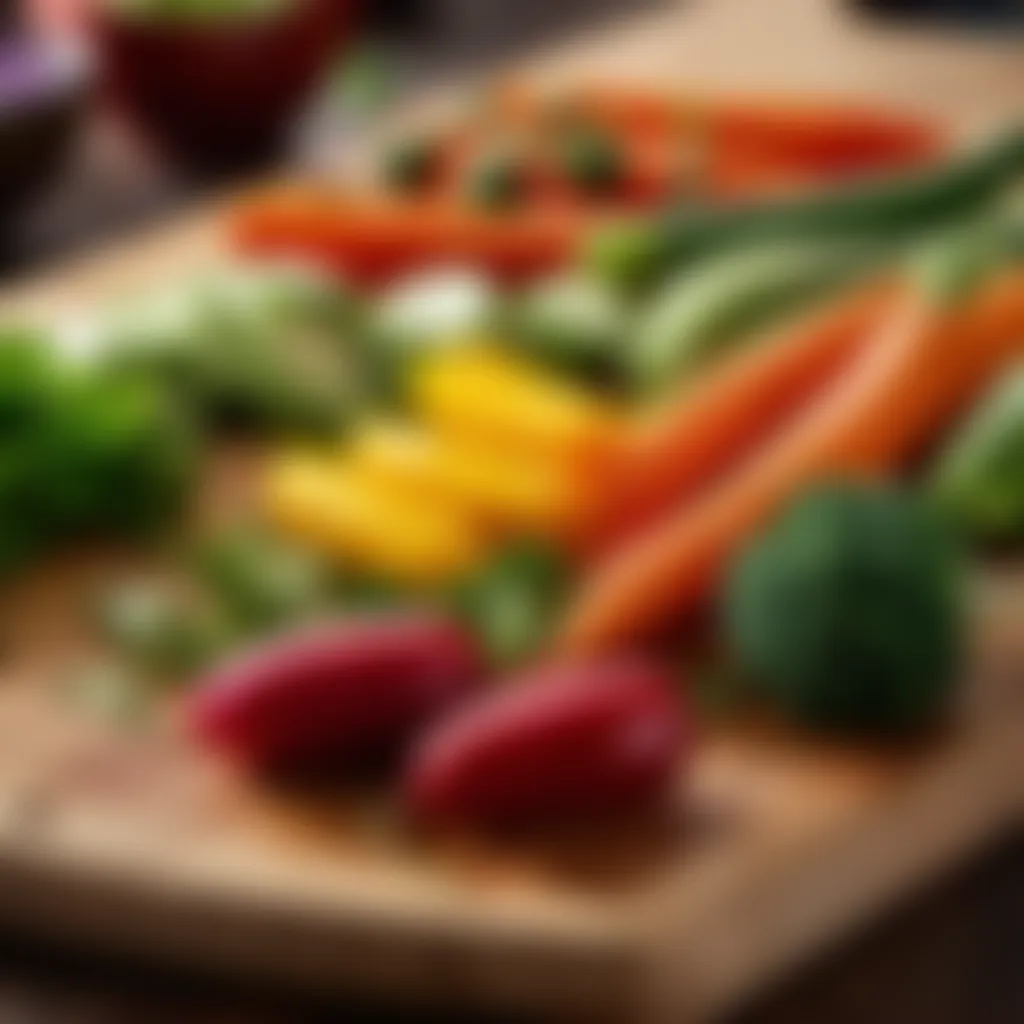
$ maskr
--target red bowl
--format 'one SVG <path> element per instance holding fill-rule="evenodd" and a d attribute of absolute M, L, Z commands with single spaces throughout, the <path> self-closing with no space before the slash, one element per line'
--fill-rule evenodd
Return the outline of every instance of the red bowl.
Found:
<path fill-rule="evenodd" d="M 114 100 L 145 137 L 172 159 L 194 168 L 224 167 L 264 160 L 280 152 L 295 118 L 354 26 L 357 0 L 293 0 L 278 10 L 253 19 L 208 24 L 180 23 L 119 13 L 113 3 L 97 3 L 92 23 L 104 81 Z"/>

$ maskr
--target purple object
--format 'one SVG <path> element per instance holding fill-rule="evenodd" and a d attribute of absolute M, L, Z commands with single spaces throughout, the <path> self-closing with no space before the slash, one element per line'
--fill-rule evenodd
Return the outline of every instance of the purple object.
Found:
<path fill-rule="evenodd" d="M 91 77 L 89 63 L 84 53 L 66 41 L 49 41 L 26 34 L 13 33 L 0 40 L 0 215 L 6 228 L 15 216 L 22 213 L 55 177 L 68 153 L 80 115 Z"/>

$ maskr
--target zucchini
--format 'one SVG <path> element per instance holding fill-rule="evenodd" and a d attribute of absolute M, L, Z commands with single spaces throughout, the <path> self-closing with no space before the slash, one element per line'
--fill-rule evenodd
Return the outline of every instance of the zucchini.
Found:
<path fill-rule="evenodd" d="M 832 244 L 783 245 L 778 243 L 736 253 L 725 253 L 694 271 L 684 270 L 671 279 L 658 293 L 642 315 L 631 346 L 625 352 L 633 381 L 644 390 L 656 389 L 693 370 L 745 338 L 751 337 L 773 320 L 793 312 L 861 272 L 878 251 Z"/>
<path fill-rule="evenodd" d="M 563 275 L 541 281 L 517 297 L 509 311 L 510 329 L 513 336 L 540 360 L 562 369 L 587 375 L 603 372 L 616 364 L 616 351 L 626 328 L 626 312 L 618 295 L 599 281 L 579 275 Z"/>
<path fill-rule="evenodd" d="M 658 280 L 671 271 L 718 252 L 758 241 L 805 239 L 829 236 L 888 237 L 923 230 L 978 210 L 1010 186 L 1024 171 L 1024 125 L 1005 133 L 987 147 L 942 166 L 781 201 L 775 200 L 728 207 L 680 209 L 668 215 L 610 226 L 594 236 L 585 257 L 595 272 L 619 285 L 636 286 Z"/>
<path fill-rule="evenodd" d="M 932 474 L 930 493 L 937 506 L 958 529 L 970 538 L 985 541 L 1002 542 L 1024 538 L 1024 365 L 1018 365 L 998 381 L 939 458 Z"/>

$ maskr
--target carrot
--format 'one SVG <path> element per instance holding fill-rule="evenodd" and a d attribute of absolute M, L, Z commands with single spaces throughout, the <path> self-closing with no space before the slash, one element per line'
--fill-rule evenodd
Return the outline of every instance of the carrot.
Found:
<path fill-rule="evenodd" d="M 506 216 L 444 201 L 422 202 L 375 195 L 358 196 L 300 189 L 277 192 L 245 201 L 234 213 L 229 229 L 236 245 L 248 253 L 306 257 L 359 281 L 374 283 L 427 264 L 467 262 L 507 279 L 526 277 L 561 265 L 572 252 L 581 227 L 580 219 L 570 211 L 537 213 L 521 212 Z"/>
<path fill-rule="evenodd" d="M 722 104 L 714 133 L 722 146 L 743 145 L 763 148 L 788 158 L 792 163 L 826 172 L 849 172 L 881 167 L 910 167 L 936 157 L 944 149 L 940 133 L 934 128 L 915 119 L 883 112 L 866 106 L 837 102 L 812 103 L 805 100 L 767 97 L 762 100 L 726 100 Z"/>
<path fill-rule="evenodd" d="M 777 155 L 741 144 L 725 148 L 707 145 L 700 139 L 688 140 L 682 135 L 632 136 L 619 131 L 612 135 L 623 156 L 622 179 L 604 190 L 587 193 L 567 177 L 549 136 L 525 136 L 520 146 L 526 184 L 523 208 L 539 210 L 572 210 L 596 214 L 646 210 L 680 196 L 711 196 L 724 199 L 736 199 L 813 183 L 815 176 Z M 466 205 L 466 176 L 481 153 L 493 142 L 494 132 L 473 125 L 452 129 L 439 143 L 438 169 L 430 185 L 416 196 Z"/>
<path fill-rule="evenodd" d="M 595 569 L 571 607 L 557 642 L 562 651 L 585 652 L 625 643 L 677 616 L 685 616 L 705 601 L 724 565 L 750 536 L 795 493 L 818 478 L 834 475 L 885 474 L 894 470 L 983 387 L 988 379 L 1024 348 L 1024 270 L 1016 268 L 999 274 L 965 305 L 952 311 L 912 290 L 882 326 L 850 371 L 750 460 L 695 503 L 685 503 Z"/>
<path fill-rule="evenodd" d="M 606 196 L 582 196 L 544 166 L 530 166 L 530 185 L 522 204 L 509 211 L 487 211 L 473 205 L 464 194 L 464 171 L 472 156 L 466 147 L 457 157 L 454 144 L 439 178 L 423 195 L 398 196 L 379 189 L 358 193 L 302 187 L 278 189 L 243 201 L 230 216 L 229 231 L 236 247 L 250 254 L 308 258 L 358 282 L 375 284 L 422 266 L 467 262 L 506 280 L 526 279 L 565 264 L 585 230 L 597 217 L 626 210 L 646 209 L 678 193 L 681 181 L 675 153 L 662 144 L 636 147 L 628 155 L 625 180 Z M 745 158 L 715 159 L 708 170 L 690 186 L 714 195 L 736 197 L 788 179 L 786 170 Z"/>
<path fill-rule="evenodd" d="M 575 208 L 598 214 L 649 210 L 674 199 L 695 197 L 734 200 L 795 189 L 813 183 L 813 176 L 764 151 L 738 147 L 726 148 L 702 145 L 698 140 L 690 147 L 674 136 L 669 138 L 623 138 L 618 140 L 624 153 L 623 180 L 603 194 L 585 195 L 556 168 L 541 176 L 537 190 L 537 202 L 542 205 L 549 198 Z"/>
<path fill-rule="evenodd" d="M 578 114 L 632 135 L 676 135 L 688 129 L 705 134 L 719 147 L 753 149 L 785 155 L 792 164 L 833 172 L 918 164 L 938 155 L 945 146 L 940 132 L 932 125 L 910 116 L 885 112 L 869 105 L 841 99 L 817 100 L 779 94 L 709 96 L 695 91 L 661 89 L 620 82 L 592 81 L 564 90 L 548 90 L 514 79 L 501 85 L 496 94 L 496 107 L 507 118 L 521 123 L 557 115 L 559 111 Z"/>
<path fill-rule="evenodd" d="M 837 301 L 743 349 L 694 383 L 686 382 L 675 394 L 639 416 L 627 427 L 617 471 L 595 510 L 586 538 L 588 548 L 602 550 L 630 535 L 720 475 L 748 449 L 816 391 L 856 350 L 892 295 L 890 289 L 873 283 Z"/>

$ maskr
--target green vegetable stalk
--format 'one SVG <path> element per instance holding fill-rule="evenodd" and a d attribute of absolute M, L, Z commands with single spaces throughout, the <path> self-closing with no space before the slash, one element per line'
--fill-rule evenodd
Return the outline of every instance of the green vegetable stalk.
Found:
<path fill-rule="evenodd" d="M 996 383 L 939 457 L 932 474 L 929 491 L 937 506 L 965 536 L 979 541 L 1006 542 L 1024 538 L 1024 366 L 1017 366 Z"/>
<path fill-rule="evenodd" d="M 680 272 L 658 290 L 640 317 L 632 343 L 624 349 L 633 380 L 645 390 L 654 390 L 707 363 L 746 338 L 756 337 L 758 332 L 777 319 L 793 313 L 860 274 L 881 258 L 879 247 L 856 246 L 824 240 L 819 242 L 759 245 L 740 252 L 727 252 L 696 268 Z"/>
<path fill-rule="evenodd" d="M 352 340 L 361 314 L 346 291 L 303 269 L 278 266 L 216 273 L 206 280 L 153 296 L 109 322 L 101 365 L 109 374 L 147 377 L 166 389 L 199 420 L 213 426 L 276 433 L 320 434 L 338 429 L 359 400 L 361 359 Z"/>
<path fill-rule="evenodd" d="M 614 291 L 595 279 L 568 274 L 540 281 L 512 300 L 506 315 L 510 335 L 534 357 L 559 369 L 588 378 L 604 378 L 614 374 L 621 360 L 621 348 L 626 335 L 628 316 L 624 305 Z"/>
<path fill-rule="evenodd" d="M 891 238 L 928 229 L 982 209 L 1014 184 L 1024 172 L 1024 128 L 1015 128 L 984 149 L 943 166 L 855 186 L 780 201 L 775 200 L 718 208 L 687 208 L 655 218 L 629 221 L 597 233 L 587 255 L 588 264 L 598 275 L 621 286 L 634 287 L 662 280 L 666 274 L 714 254 L 756 243 L 817 238 Z"/>

